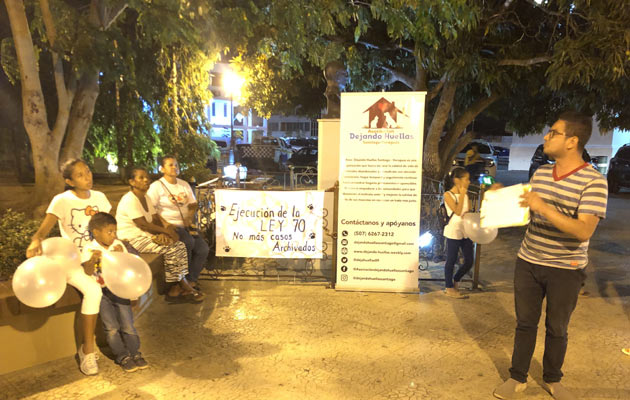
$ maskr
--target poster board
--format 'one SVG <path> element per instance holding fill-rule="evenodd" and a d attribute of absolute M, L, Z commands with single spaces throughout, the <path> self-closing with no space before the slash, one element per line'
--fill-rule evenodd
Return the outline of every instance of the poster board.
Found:
<path fill-rule="evenodd" d="M 217 190 L 215 194 L 216 208 L 216 255 L 227 257 L 284 258 L 322 258 L 322 230 L 324 214 L 323 207 L 324 191 L 258 191 L 236 190 Z"/>
<path fill-rule="evenodd" d="M 339 198 L 336 289 L 345 290 L 362 290 L 404 292 L 418 292 L 418 242 L 420 223 L 422 153 L 425 92 L 380 92 L 376 93 L 342 93 L 341 98 Z"/>

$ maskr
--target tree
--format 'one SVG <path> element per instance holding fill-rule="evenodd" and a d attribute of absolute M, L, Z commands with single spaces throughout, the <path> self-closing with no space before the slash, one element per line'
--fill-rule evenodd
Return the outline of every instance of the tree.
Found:
<path fill-rule="evenodd" d="M 202 4 L 191 4 L 185 22 L 173 21 L 164 15 L 177 15 L 178 2 L 166 1 L 159 8 L 129 9 L 111 29 L 111 35 L 114 45 L 110 61 L 104 68 L 101 79 L 102 89 L 95 115 L 95 123 L 88 138 L 89 149 L 99 149 L 100 153 L 116 152 L 119 169 L 123 175 L 126 167 L 132 165 L 156 166 L 157 157 L 161 154 L 175 154 L 184 168 L 194 164 L 205 165 L 209 153 L 218 158 L 218 148 L 209 138 L 210 127 L 203 107 L 210 102 L 211 94 L 208 89 L 210 67 L 219 49 L 215 41 L 209 41 L 207 37 L 212 37 L 210 13 Z M 172 29 L 164 29 L 173 24 Z"/>
<path fill-rule="evenodd" d="M 349 89 L 357 91 L 386 89 L 427 91 L 427 113 L 425 119 L 423 173 L 438 181 L 449 169 L 453 158 L 475 134 L 466 128 L 480 113 L 499 114 L 524 133 L 535 131 L 553 119 L 560 107 L 573 107 L 596 115 L 605 126 L 627 126 L 627 101 L 622 96 L 626 88 L 630 38 L 626 28 L 630 22 L 630 5 L 615 1 L 561 0 L 538 3 L 532 0 L 398 0 L 344 1 L 322 0 L 294 7 L 284 2 L 257 2 L 259 8 L 254 11 L 244 8 L 241 12 L 254 16 L 251 29 L 246 32 L 249 43 L 240 47 L 241 63 L 268 73 L 249 74 L 250 88 L 259 91 L 250 96 L 250 102 L 258 109 L 277 105 L 284 94 L 272 91 L 284 88 L 283 82 L 297 76 L 303 78 L 310 65 L 319 68 L 337 57 L 346 61 L 350 75 Z M 285 19 L 277 14 L 288 14 Z"/>
<path fill-rule="evenodd" d="M 23 123 L 31 145 L 36 184 L 35 203 L 42 205 L 64 187 L 59 170 L 59 161 L 80 156 L 98 92 L 98 69 L 80 57 L 71 57 L 77 53 L 86 55 L 88 46 L 96 46 L 103 33 L 126 6 L 123 2 L 110 8 L 102 2 L 94 0 L 87 9 L 81 7 L 75 8 L 64 2 L 55 2 L 53 9 L 47 0 L 41 0 L 38 7 L 29 2 L 29 13 L 40 23 L 35 30 L 40 42 L 35 46 L 31 33 L 25 3 L 20 0 L 4 0 L 12 32 L 13 43 L 19 67 L 23 118 Z M 54 106 L 46 102 L 40 78 L 38 58 L 42 44 L 46 46 L 47 53 L 52 57 L 52 70 L 56 91 Z M 56 110 L 56 117 L 50 117 L 51 110 Z"/>
<path fill-rule="evenodd" d="M 251 2 L 237 2 L 227 0 L 216 3 L 222 17 L 217 19 L 218 29 L 229 48 L 233 64 L 245 77 L 246 86 L 242 102 L 262 115 L 268 116 L 272 113 L 294 113 L 297 107 L 302 115 L 317 116 L 325 103 L 324 91 L 326 86 L 322 70 L 329 61 L 340 60 L 345 50 L 345 42 L 333 39 L 337 34 L 350 26 L 354 10 L 341 0 L 314 0 L 306 2 L 298 2 L 290 0 L 262 0 Z"/>
<path fill-rule="evenodd" d="M 197 159 L 210 152 L 210 143 L 197 133 L 208 127 L 203 115 L 203 102 L 208 100 L 207 86 L 209 66 L 208 61 L 217 52 L 213 42 L 214 34 L 210 30 L 213 15 L 206 1 L 149 0 L 68 0 L 51 2 L 47 0 L 4 0 L 12 34 L 11 48 L 15 51 L 21 91 L 23 122 L 32 150 L 35 175 L 35 204 L 44 205 L 64 186 L 57 166 L 64 160 L 81 156 L 99 92 L 100 78 L 106 83 L 119 82 L 111 88 L 108 106 L 120 108 L 121 103 L 114 100 L 121 94 L 131 108 L 125 109 L 126 119 L 119 115 L 116 124 L 105 124 L 97 129 L 103 137 L 113 133 L 120 134 L 116 141 L 120 153 L 124 151 L 126 160 L 135 158 L 133 150 L 139 142 L 135 134 L 151 125 L 144 115 L 147 111 L 156 121 L 163 140 L 160 144 L 169 152 L 188 154 Z M 153 68 L 139 73 L 133 61 L 133 44 L 139 44 L 144 51 L 143 55 L 154 57 L 143 67 Z M 137 14 L 129 18 L 134 22 L 120 28 L 117 24 L 130 9 Z M 47 91 L 41 78 L 53 77 L 55 92 Z M 109 141 L 105 140 L 90 146 L 103 148 Z M 7 58 L 3 40 L 3 67 Z M 124 27 L 138 31 L 122 32 Z M 50 69 L 45 62 L 49 57 L 51 61 Z M 160 76 L 168 79 L 154 80 Z"/>

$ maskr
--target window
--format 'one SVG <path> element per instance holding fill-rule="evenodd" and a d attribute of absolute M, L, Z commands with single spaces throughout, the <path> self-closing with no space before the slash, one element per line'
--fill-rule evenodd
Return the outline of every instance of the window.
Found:
<path fill-rule="evenodd" d="M 460 152 L 465 153 L 471 149 L 472 145 L 476 145 L 478 150 L 480 154 L 493 154 L 491 148 L 487 145 L 483 143 L 477 142 L 473 142 L 469 144 Z"/>
<path fill-rule="evenodd" d="M 278 129 L 278 123 L 276 122 L 271 122 L 273 123 L 269 123 L 269 130 L 273 131 L 277 131 Z"/>
<path fill-rule="evenodd" d="M 211 86 L 220 87 L 222 86 L 222 74 L 220 73 L 213 73 L 212 75 Z"/>

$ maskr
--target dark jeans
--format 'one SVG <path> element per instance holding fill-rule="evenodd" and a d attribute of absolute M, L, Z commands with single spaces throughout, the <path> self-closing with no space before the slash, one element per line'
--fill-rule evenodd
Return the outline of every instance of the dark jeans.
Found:
<path fill-rule="evenodd" d="M 536 345 L 537 328 L 541 313 L 543 299 L 547 297 L 546 317 L 545 322 L 546 329 L 545 346 L 543 360 L 543 380 L 548 383 L 559 382 L 563 375 L 561 371 L 567 347 L 567 330 L 571 315 L 576 306 L 579 293 L 586 276 L 584 270 L 576 270 L 548 267 L 530 263 L 517 257 L 514 279 L 514 290 L 517 324 L 510 373 L 512 378 L 522 383 L 526 382 L 531 359 Z"/>
<path fill-rule="evenodd" d="M 445 284 L 446 288 L 453 288 L 453 281 L 459 282 L 462 278 L 471 268 L 473 264 L 473 242 L 467 238 L 459 240 L 447 238 L 446 251 L 447 252 L 445 267 Z M 454 265 L 457 260 L 459 251 L 461 247 L 464 257 L 464 263 L 457 271 L 453 277 Z"/>
<path fill-rule="evenodd" d="M 99 312 L 104 328 L 108 344 L 115 356 L 115 360 L 118 364 L 127 356 L 133 357 L 139 354 L 140 340 L 134 325 L 133 314 L 129 300 L 118 297 L 106 288 L 104 288 Z"/>
<path fill-rule="evenodd" d="M 185 228 L 178 227 L 176 231 L 180 237 L 180 241 L 185 243 L 188 254 L 188 274 L 186 277 L 188 281 L 197 282 L 198 279 L 201 272 L 205 266 L 208 256 L 209 251 L 209 247 L 201 235 L 192 236 Z"/>

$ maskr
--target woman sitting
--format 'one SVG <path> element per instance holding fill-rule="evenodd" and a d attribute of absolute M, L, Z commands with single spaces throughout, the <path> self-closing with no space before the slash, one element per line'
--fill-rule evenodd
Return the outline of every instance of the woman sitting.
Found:
<path fill-rule="evenodd" d="M 203 300 L 203 294 L 192 288 L 186 278 L 188 271 L 188 258 L 185 244 L 180 241 L 174 226 L 167 223 L 157 214 L 153 206 L 146 196 L 150 181 L 147 171 L 143 168 L 131 168 L 128 181 L 132 189 L 122 197 L 117 208 L 116 219 L 118 223 L 117 232 L 119 239 L 126 240 L 141 253 L 155 253 L 164 255 L 165 281 L 172 284 L 166 296 L 166 301 L 179 303 L 186 302 L 199 302 Z"/>
<path fill-rule="evenodd" d="M 200 234 L 192 229 L 193 218 L 198 206 L 193 192 L 189 184 L 185 181 L 177 178 L 180 172 L 179 166 L 175 156 L 164 156 L 161 161 L 161 170 L 163 177 L 150 185 L 147 195 L 156 209 L 161 218 L 170 224 L 174 225 L 179 238 L 186 245 L 189 263 L 189 273 L 186 277 L 193 287 L 198 290 L 198 277 L 206 264 L 209 251 L 208 245 Z"/>

